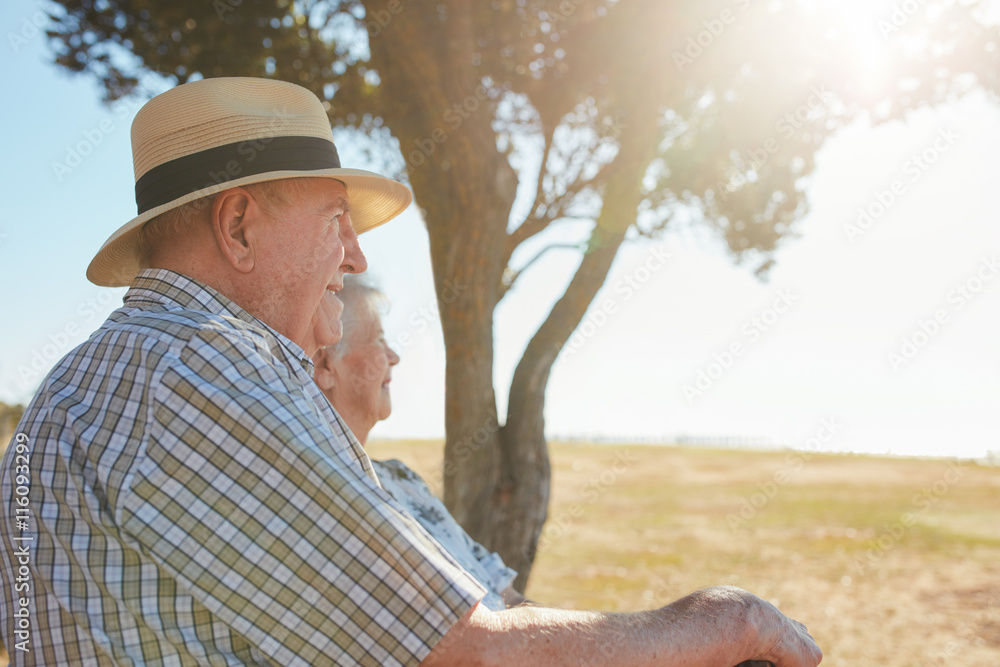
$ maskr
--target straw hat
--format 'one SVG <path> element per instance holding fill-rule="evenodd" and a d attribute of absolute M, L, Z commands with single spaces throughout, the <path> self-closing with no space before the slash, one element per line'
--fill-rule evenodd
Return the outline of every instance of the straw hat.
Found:
<path fill-rule="evenodd" d="M 351 204 L 351 218 L 358 234 L 389 221 L 405 209 L 413 198 L 409 188 L 393 180 L 365 170 L 341 168 L 329 121 L 321 101 L 307 89 L 291 83 L 257 78 L 212 78 L 180 85 L 150 100 L 135 116 L 131 134 L 138 215 L 113 233 L 87 267 L 88 280 L 101 286 L 126 286 L 141 268 L 137 244 L 138 232 L 147 221 L 167 211 L 224 189 L 265 181 L 299 177 L 329 177 L 344 182 Z"/>

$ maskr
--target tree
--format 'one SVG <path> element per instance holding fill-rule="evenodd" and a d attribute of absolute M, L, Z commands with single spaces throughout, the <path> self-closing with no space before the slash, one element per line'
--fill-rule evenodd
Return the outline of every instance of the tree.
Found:
<path fill-rule="evenodd" d="M 57 64 L 101 80 L 107 100 L 142 94 L 142 77 L 156 75 L 178 82 L 220 75 L 268 76 L 301 83 L 328 102 L 332 122 L 351 131 L 411 184 L 427 224 L 447 357 L 445 502 L 467 530 L 520 571 L 517 586 L 526 584 L 548 507 L 550 469 L 544 434 L 545 389 L 553 364 L 605 280 L 618 249 L 627 239 L 664 234 L 682 224 L 699 223 L 715 231 L 736 260 L 765 277 L 774 251 L 806 211 L 805 186 L 823 141 L 862 113 L 877 123 L 901 117 L 907 109 L 945 101 L 978 88 L 997 94 L 998 50 L 987 2 L 896 3 L 874 25 L 858 26 L 843 0 L 757 3 L 749 0 L 517 0 L 416 2 L 412 0 L 176 0 L 58 0 L 50 33 Z M 510 385 L 507 414 L 500 420 L 493 381 L 493 312 L 527 269 L 553 248 L 567 246 L 562 229 L 589 221 L 589 232 L 576 243 L 581 260 L 565 291 L 527 345 Z M 526 214 L 514 216 L 519 183 L 531 189 Z M 880 61 L 877 73 L 861 47 L 876 39 Z M 883 77 L 872 85 L 865 72 Z"/>

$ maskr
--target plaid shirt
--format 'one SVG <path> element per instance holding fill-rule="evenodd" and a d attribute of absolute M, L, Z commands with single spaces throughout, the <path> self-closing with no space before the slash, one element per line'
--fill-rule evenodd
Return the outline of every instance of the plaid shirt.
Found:
<path fill-rule="evenodd" d="M 168 270 L 141 271 L 119 308 L 98 331 L 56 365 L 27 409 L 0 469 L 0 571 L 0 629 L 14 665 L 406 665 L 419 663 L 443 635 L 486 592 L 381 489 L 367 455 L 311 380 L 311 361 L 302 349 L 208 287 Z"/>

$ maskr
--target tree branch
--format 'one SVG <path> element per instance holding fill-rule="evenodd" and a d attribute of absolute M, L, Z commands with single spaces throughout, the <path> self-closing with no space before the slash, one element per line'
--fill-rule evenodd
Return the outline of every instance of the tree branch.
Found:
<path fill-rule="evenodd" d="M 532 208 L 532 212 L 537 210 L 538 205 L 545 204 L 547 209 L 544 217 L 530 215 L 519 227 L 509 234 L 505 252 L 505 265 L 509 264 L 510 259 L 516 249 L 524 242 L 548 228 L 555 221 L 563 217 L 565 212 L 583 190 L 589 187 L 595 187 L 605 181 L 612 171 L 610 167 L 615 161 L 611 161 L 603 165 L 592 178 L 578 180 L 562 194 L 551 200 L 539 201 L 537 196 Z"/>
<path fill-rule="evenodd" d="M 563 243 L 554 243 L 543 248 L 531 259 L 527 262 L 518 270 L 506 269 L 499 285 L 498 290 L 499 294 L 498 301 L 503 299 L 506 294 L 513 286 L 517 279 L 532 265 L 536 262 L 549 251 L 555 249 L 571 249 L 578 250 L 582 248 L 581 244 Z"/>
<path fill-rule="evenodd" d="M 539 171 L 536 183 L 536 197 L 529 211 L 535 211 L 542 202 L 544 195 L 544 179 L 548 172 L 548 159 L 551 152 L 555 132 L 558 126 L 557 125 L 544 130 L 544 148 L 539 167 Z"/>

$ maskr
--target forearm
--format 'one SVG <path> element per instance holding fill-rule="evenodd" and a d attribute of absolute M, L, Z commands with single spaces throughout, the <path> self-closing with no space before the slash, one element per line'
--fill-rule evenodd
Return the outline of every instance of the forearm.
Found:
<path fill-rule="evenodd" d="M 508 665 L 520 660 L 524 664 L 569 665 L 613 665 L 626 667 L 633 665 L 734 665 L 754 654 L 755 636 L 747 619 L 751 612 L 743 591 L 720 588 L 697 592 L 661 609 L 629 614 L 568 611 L 526 606 L 493 613 L 477 608 L 451 630 L 422 665 Z"/>

